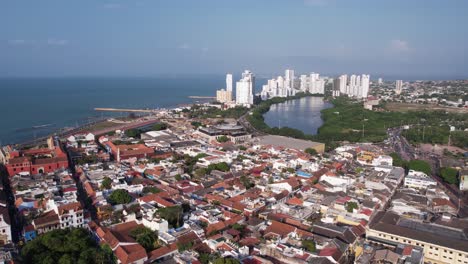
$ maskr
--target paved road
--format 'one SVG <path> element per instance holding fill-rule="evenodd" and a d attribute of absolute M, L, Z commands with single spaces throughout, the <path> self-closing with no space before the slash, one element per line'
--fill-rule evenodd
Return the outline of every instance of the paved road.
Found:
<path fill-rule="evenodd" d="M 251 110 L 249 111 L 238 119 L 239 124 L 240 124 L 255 137 L 262 136 L 267 135 L 253 127 L 247 119 L 247 116 L 251 114 L 253 110 Z"/>
<path fill-rule="evenodd" d="M 468 216 L 468 201 L 456 186 L 448 184 L 441 179 L 438 174 L 440 167 L 440 160 L 438 156 L 428 152 L 421 151 L 416 151 L 406 139 L 401 134 L 402 128 L 393 128 L 388 130 L 389 140 L 390 143 L 393 147 L 396 153 L 398 153 L 404 160 L 408 161 L 414 159 L 419 159 L 427 161 L 431 166 L 432 172 L 431 177 L 438 182 L 439 187 L 449 196 L 452 203 L 457 206 L 460 202 L 460 207 L 459 216 Z"/>

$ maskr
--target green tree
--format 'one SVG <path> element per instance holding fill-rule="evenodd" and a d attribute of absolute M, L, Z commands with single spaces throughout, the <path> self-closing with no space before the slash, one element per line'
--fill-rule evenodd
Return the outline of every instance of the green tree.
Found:
<path fill-rule="evenodd" d="M 141 131 L 137 129 L 130 129 L 125 131 L 125 135 L 128 137 L 136 138 L 140 138 L 139 137 L 141 133 Z"/>
<path fill-rule="evenodd" d="M 132 198 L 128 192 L 129 191 L 127 191 L 123 189 L 118 189 L 114 191 L 109 195 L 108 200 L 111 204 L 115 205 L 116 204 L 126 204 L 131 202 L 132 200 Z"/>
<path fill-rule="evenodd" d="M 306 153 L 311 155 L 315 155 L 314 156 L 318 154 L 316 150 L 312 148 L 307 148 L 303 151 Z"/>
<path fill-rule="evenodd" d="M 197 121 L 193 121 L 192 123 L 191 121 L 191 125 L 195 128 L 199 128 L 198 127 L 202 126 L 202 123 Z"/>
<path fill-rule="evenodd" d="M 101 183 L 101 187 L 102 191 L 104 189 L 108 190 L 111 189 L 112 185 L 112 181 L 109 177 L 105 177 Z"/>
<path fill-rule="evenodd" d="M 152 126 L 152 130 L 157 131 L 168 129 L 166 128 L 168 127 L 166 123 L 160 122 L 162 123 L 158 123 Z"/>
<path fill-rule="evenodd" d="M 191 249 L 193 246 L 193 242 L 189 241 L 191 242 L 183 243 L 177 243 L 178 251 L 181 252 Z"/>
<path fill-rule="evenodd" d="M 221 163 L 214 164 L 210 164 L 208 167 L 208 171 L 211 172 L 213 170 L 217 170 L 225 172 L 229 171 L 230 169 L 229 165 L 225 162 L 221 162 Z"/>
<path fill-rule="evenodd" d="M 423 172 L 428 175 L 431 175 L 431 167 L 429 163 L 423 160 L 411 160 L 408 164 L 408 169 L 411 170 L 420 171 L 418 172 Z"/>
<path fill-rule="evenodd" d="M 169 225 L 173 227 L 177 228 L 183 225 L 183 210 L 181 206 L 177 205 L 171 207 L 159 208 L 155 214 L 159 215 L 159 216 L 167 221 L 168 221 Z"/>
<path fill-rule="evenodd" d="M 351 213 L 352 213 L 354 209 L 358 209 L 358 204 L 355 202 L 347 202 L 345 206 L 347 211 Z"/>
<path fill-rule="evenodd" d="M 156 246 L 158 239 L 158 237 L 157 232 L 155 232 L 148 228 L 143 226 L 140 226 L 130 231 L 130 236 L 134 238 L 138 243 L 146 249 L 146 251 L 150 251 L 154 249 Z"/>
<path fill-rule="evenodd" d="M 200 178 L 208 174 L 208 170 L 205 168 L 199 168 L 195 170 L 194 173 L 195 177 Z"/>
<path fill-rule="evenodd" d="M 405 168 L 407 167 L 407 165 L 406 161 L 403 160 L 400 155 L 394 152 L 389 155 L 392 157 L 393 161 L 393 166 Z"/>
<path fill-rule="evenodd" d="M 303 240 L 301 241 L 302 247 L 304 247 L 307 251 L 311 252 L 315 252 L 316 250 L 316 245 L 315 241 L 311 240 Z"/>
<path fill-rule="evenodd" d="M 161 190 L 153 186 L 145 186 L 142 191 L 145 194 L 149 193 L 153 193 L 153 194 L 161 192 Z"/>
<path fill-rule="evenodd" d="M 229 140 L 229 138 L 227 136 L 223 135 L 217 138 L 217 140 L 218 142 L 223 143 L 228 142 Z"/>
<path fill-rule="evenodd" d="M 213 264 L 240 264 L 239 260 L 232 258 L 225 258 L 221 257 L 216 259 L 213 261 Z"/>
<path fill-rule="evenodd" d="M 244 175 L 243 174 L 240 178 L 241 183 L 245 186 L 246 189 L 249 189 L 253 187 L 254 185 L 250 180 L 249 178 Z"/>
<path fill-rule="evenodd" d="M 61 229 L 48 232 L 27 243 L 21 250 L 21 259 L 23 263 L 35 263 L 39 264 L 58 263 L 88 263 L 92 264 L 96 263 L 116 263 L 111 250 L 110 252 L 104 248 L 100 247 L 86 230 L 81 228 L 73 228 L 71 229 Z"/>
<path fill-rule="evenodd" d="M 443 180 L 448 183 L 451 184 L 456 184 L 458 183 L 458 179 L 457 174 L 458 176 L 458 172 L 456 169 L 448 167 L 444 167 L 440 169 L 440 174 Z"/>

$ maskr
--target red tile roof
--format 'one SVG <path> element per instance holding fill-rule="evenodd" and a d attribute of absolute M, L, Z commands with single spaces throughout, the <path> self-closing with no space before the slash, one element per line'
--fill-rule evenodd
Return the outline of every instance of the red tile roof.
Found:
<path fill-rule="evenodd" d="M 178 250 L 177 244 L 176 243 L 172 243 L 172 244 L 167 245 L 154 250 L 149 253 L 149 262 L 151 263 L 166 255 L 177 252 Z"/>
<path fill-rule="evenodd" d="M 136 262 L 140 260 L 145 260 L 147 259 L 147 255 L 145 250 L 141 245 L 137 244 L 132 244 L 134 245 L 126 245 L 118 246 L 114 251 L 115 254 L 122 264 L 127 264 Z"/>

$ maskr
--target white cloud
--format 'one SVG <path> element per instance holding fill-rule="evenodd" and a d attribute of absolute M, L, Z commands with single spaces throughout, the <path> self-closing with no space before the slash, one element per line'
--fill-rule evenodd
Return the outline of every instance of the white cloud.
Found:
<path fill-rule="evenodd" d="M 47 44 L 49 45 L 56 46 L 61 46 L 66 45 L 68 44 L 68 40 L 62 39 L 57 39 L 51 38 L 47 40 Z"/>
<path fill-rule="evenodd" d="M 181 49 L 186 50 L 191 48 L 189 44 L 185 43 L 184 43 L 180 45 L 179 44 L 178 49 Z"/>
<path fill-rule="evenodd" d="M 22 39 L 15 39 L 11 40 L 8 40 L 8 44 L 13 45 L 22 45 L 26 44 L 26 41 Z"/>
<path fill-rule="evenodd" d="M 391 40 L 390 45 L 390 50 L 396 52 L 406 52 L 410 51 L 409 43 L 407 41 L 398 39 L 393 39 L 395 40 Z"/>

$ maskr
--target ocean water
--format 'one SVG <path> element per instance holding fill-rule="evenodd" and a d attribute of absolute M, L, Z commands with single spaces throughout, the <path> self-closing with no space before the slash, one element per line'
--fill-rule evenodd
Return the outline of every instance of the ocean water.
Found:
<path fill-rule="evenodd" d="M 122 113 L 96 112 L 93 108 L 100 107 L 125 108 L 157 108 L 174 107 L 181 104 L 193 103 L 195 99 L 190 99 L 189 95 L 206 96 L 215 96 L 216 90 L 225 87 L 225 76 L 214 76 L 171 78 L 48 78 L 0 79 L 0 113 L 2 114 L 0 126 L 0 145 L 16 143 L 47 135 L 64 127 L 73 127 L 84 124 L 97 119 L 113 116 L 125 116 L 129 114 Z M 257 89 L 263 84 L 264 80 L 258 79 L 256 83 Z M 33 127 L 47 125 L 46 127 L 32 129 Z"/>
<path fill-rule="evenodd" d="M 302 131 L 306 134 L 316 135 L 319 127 L 322 126 L 323 122 L 320 111 L 324 109 L 330 108 L 333 106 L 331 103 L 324 101 L 322 97 L 305 97 L 299 99 L 287 101 L 283 103 L 272 105 L 269 110 L 264 116 L 265 123 L 272 127 L 289 127 L 298 129 Z"/>

